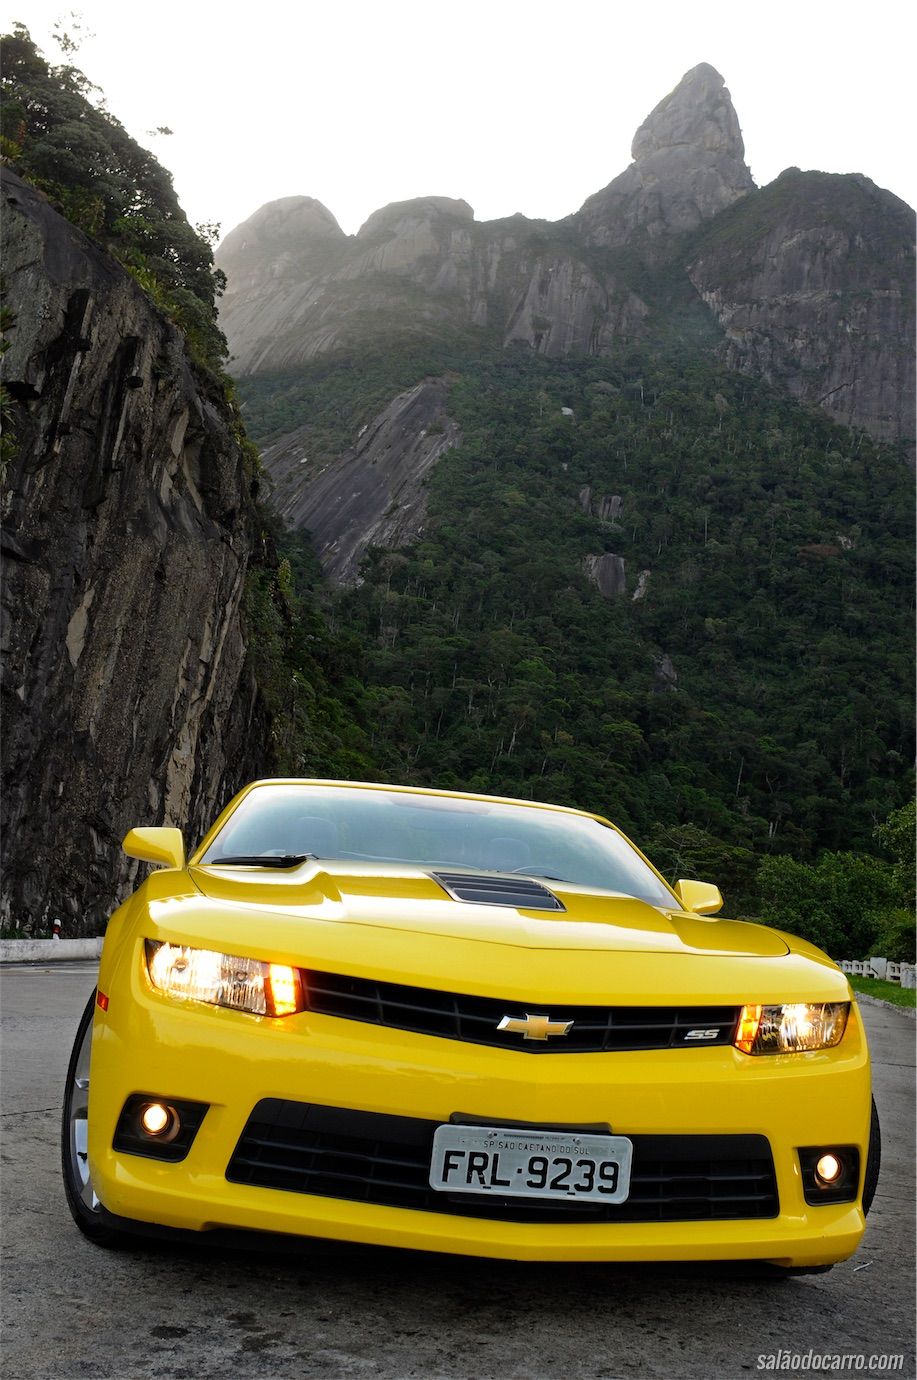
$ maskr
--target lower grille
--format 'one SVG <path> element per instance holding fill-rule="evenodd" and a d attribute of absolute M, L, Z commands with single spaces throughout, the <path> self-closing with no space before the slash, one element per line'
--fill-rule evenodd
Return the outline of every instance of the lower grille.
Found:
<path fill-rule="evenodd" d="M 225 1173 L 230 1182 L 394 1207 L 518 1222 L 637 1222 L 775 1218 L 779 1205 L 771 1151 L 766 1137 L 758 1135 L 635 1135 L 630 1195 L 625 1203 L 614 1206 L 445 1194 L 430 1189 L 428 1180 L 433 1134 L 439 1122 L 265 1098 L 254 1108 Z"/>

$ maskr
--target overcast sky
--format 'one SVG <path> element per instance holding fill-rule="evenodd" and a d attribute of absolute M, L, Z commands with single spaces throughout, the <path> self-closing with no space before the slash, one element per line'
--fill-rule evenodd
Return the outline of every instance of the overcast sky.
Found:
<path fill-rule="evenodd" d="M 737 108 L 752 174 L 761 186 L 788 166 L 865 174 L 915 206 L 913 6 L 899 0 L 850 5 L 841 0 L 769 0 L 768 4 L 615 0 L 454 0 L 449 6 L 427 0 L 265 0 L 240 6 L 203 0 L 157 0 L 156 5 L 96 0 L 61 5 L 40 0 L 0 0 L 3 28 L 20 19 L 51 61 L 60 60 L 50 35 L 54 21 L 76 10 L 92 33 L 73 60 L 103 89 L 111 112 L 170 169 L 191 222 L 220 221 L 224 235 L 268 200 L 299 193 L 325 202 L 347 232 L 355 232 L 374 208 L 419 194 L 462 197 L 483 220 L 515 213 L 557 220 L 628 166 L 633 133 L 655 104 L 698 62 L 710 62 L 723 74 Z M 146 134 L 160 124 L 173 129 L 171 138 Z"/>

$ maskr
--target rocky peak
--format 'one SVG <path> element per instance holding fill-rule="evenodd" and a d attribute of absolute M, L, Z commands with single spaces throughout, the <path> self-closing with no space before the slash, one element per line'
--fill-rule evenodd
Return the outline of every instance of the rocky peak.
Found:
<path fill-rule="evenodd" d="M 327 258 L 328 254 L 347 242 L 347 238 L 332 213 L 318 200 L 305 196 L 291 196 L 268 202 L 225 237 L 216 254 L 217 265 L 232 278 L 234 287 L 241 290 L 257 285 L 266 279 L 297 278 L 305 271 Z"/>
<path fill-rule="evenodd" d="M 465 200 L 433 196 L 392 203 L 372 213 L 358 232 L 357 240 L 373 240 L 409 232 L 422 224 L 434 224 L 444 221 L 459 221 L 470 225 L 474 218 L 474 211 Z"/>
<path fill-rule="evenodd" d="M 703 305 L 709 310 L 709 339 L 729 366 L 763 377 L 850 424 L 889 439 L 913 438 L 913 213 L 862 177 L 788 172 L 769 187 L 756 189 L 746 163 L 739 121 L 723 79 L 709 63 L 693 67 L 641 123 L 633 140 L 631 165 L 570 218 L 556 225 L 518 215 L 477 224 L 467 201 L 431 195 L 392 203 L 372 213 L 356 236 L 345 236 L 325 208 L 309 197 L 291 197 L 268 204 L 227 237 L 216 258 L 229 277 L 219 313 L 238 376 L 291 371 L 335 350 L 359 348 L 383 336 L 443 338 L 450 330 L 492 332 L 508 348 L 526 347 L 549 357 L 610 353 L 624 343 L 652 337 L 660 316 L 688 300 L 704 332 Z M 613 252 L 596 256 L 593 245 Z"/>
<path fill-rule="evenodd" d="M 658 104 L 636 132 L 631 149 L 633 160 L 638 161 L 682 147 L 735 159 L 744 167 L 744 146 L 737 116 L 723 78 L 711 65 L 703 63 L 687 72 L 675 89 Z M 752 186 L 749 177 L 744 185 Z"/>
<path fill-rule="evenodd" d="M 591 242 L 612 247 L 640 240 L 649 259 L 665 259 L 672 237 L 690 231 L 752 190 L 755 185 L 744 159 L 744 146 L 737 116 L 723 78 L 710 64 L 701 64 L 687 72 L 673 91 L 656 106 L 635 134 L 632 147 L 633 164 L 603 190 L 587 200 L 576 219 Z"/>
<path fill-rule="evenodd" d="M 247 244 L 258 242 L 262 248 L 302 246 L 303 242 L 318 239 L 344 239 L 344 233 L 332 213 L 318 200 L 305 196 L 291 196 L 270 201 L 227 235 L 221 246 L 221 252 L 231 250 L 236 252 Z"/>

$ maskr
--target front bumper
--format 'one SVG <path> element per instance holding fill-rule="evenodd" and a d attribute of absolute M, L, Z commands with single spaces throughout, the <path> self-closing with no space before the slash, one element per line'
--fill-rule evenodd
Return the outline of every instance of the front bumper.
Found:
<path fill-rule="evenodd" d="M 797 1147 L 817 1145 L 858 1146 L 863 1177 L 868 1143 L 870 1096 L 867 1045 L 855 1006 L 842 1045 L 817 1054 L 752 1058 L 727 1047 L 529 1057 L 523 1054 L 305 1013 L 278 1021 L 172 1001 L 151 991 L 138 965 L 125 965 L 111 991 L 108 1012 L 96 1011 L 91 1074 L 89 1161 L 97 1194 L 108 1211 L 122 1218 L 197 1231 L 226 1227 L 519 1260 L 620 1261 L 757 1259 L 795 1266 L 832 1264 L 853 1254 L 865 1228 L 860 1202 L 810 1207 L 804 1198 Z M 229 1182 L 226 1170 L 254 1106 L 266 1098 L 446 1122 L 454 1115 L 492 1122 L 577 1127 L 607 1124 L 619 1135 L 764 1135 L 770 1143 L 779 1197 L 779 1214 L 765 1219 L 646 1222 L 518 1222 L 373 1204 Z M 207 1103 L 209 1108 L 186 1159 L 176 1164 L 112 1150 L 115 1127 L 126 1098 L 138 1092 Z"/>

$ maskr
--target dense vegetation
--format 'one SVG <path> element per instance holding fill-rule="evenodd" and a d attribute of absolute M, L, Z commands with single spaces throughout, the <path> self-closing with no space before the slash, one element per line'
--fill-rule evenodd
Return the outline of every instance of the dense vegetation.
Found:
<path fill-rule="evenodd" d="M 215 300 L 226 280 L 213 265 L 212 243 L 216 237 L 217 226 L 192 227 L 179 204 L 170 175 L 151 152 L 141 147 L 105 107 L 96 88 L 69 60 L 53 67 L 39 52 L 24 25 L 18 24 L 0 42 L 2 53 L 0 148 L 4 162 L 45 193 L 64 215 L 118 258 L 156 303 L 184 332 L 196 362 L 219 373 L 228 350 L 217 324 Z M 76 43 L 65 34 L 59 38 L 65 60 L 75 51 Z"/>
<path fill-rule="evenodd" d="M 350 648 L 350 664 L 367 688 L 350 706 L 364 727 L 356 767 L 398 779 L 559 801 L 603 810 L 622 824 L 668 875 L 714 876 L 729 894 L 730 909 L 767 916 L 838 950 L 864 953 L 879 937 L 898 956 L 912 943 L 901 876 L 877 828 L 907 800 L 912 733 L 910 687 L 911 561 L 909 480 L 897 455 L 762 386 L 688 357 L 630 354 L 619 359 L 548 362 L 522 352 L 452 363 L 450 407 L 465 441 L 440 462 L 429 485 L 429 516 L 422 541 L 399 553 L 371 551 L 360 587 L 327 601 L 327 615 Z M 366 418 L 366 401 L 411 382 L 413 355 L 390 350 L 357 371 L 325 363 L 294 381 L 253 380 L 243 385 L 247 414 L 270 424 L 307 396 L 318 442 L 329 447 Z M 626 592 L 606 601 L 589 580 L 584 561 L 605 551 L 625 560 Z M 296 753 L 297 770 L 321 771 L 323 759 Z M 613 494 L 619 501 L 613 521 L 595 515 Z"/>
<path fill-rule="evenodd" d="M 308 775 L 344 779 L 372 779 L 377 770 L 373 751 L 372 696 L 365 687 L 363 650 L 352 632 L 334 633 L 317 608 L 317 591 L 322 588 L 321 575 L 307 539 L 283 532 L 269 514 L 264 514 L 267 529 L 265 535 L 273 557 L 250 566 L 247 584 L 245 612 L 249 635 L 249 654 L 259 687 L 271 715 L 274 762 L 264 768 L 286 775 Z"/>

